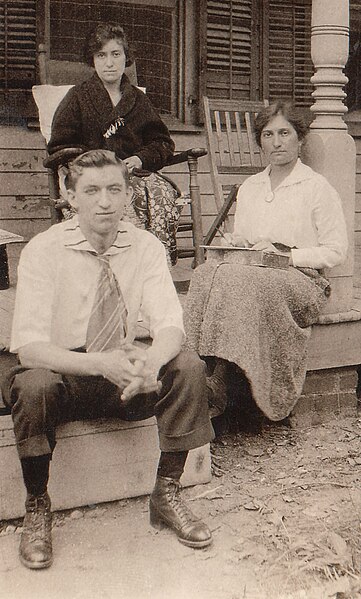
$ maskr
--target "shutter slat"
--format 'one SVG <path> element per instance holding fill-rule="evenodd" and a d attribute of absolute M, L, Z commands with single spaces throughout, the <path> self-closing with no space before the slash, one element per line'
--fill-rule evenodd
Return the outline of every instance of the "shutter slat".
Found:
<path fill-rule="evenodd" d="M 313 67 L 310 52 L 311 18 L 311 1 L 297 0 L 269 0 L 269 95 L 271 102 L 280 98 L 291 99 L 297 106 L 306 106 L 312 103 L 311 93 L 313 88 L 310 79 L 313 73 Z"/>
<path fill-rule="evenodd" d="M 0 14 L 1 21 L 0 34 L 0 88 L 8 91 L 22 89 L 30 89 L 35 82 L 36 60 L 36 0 L 2 0 Z"/>
<path fill-rule="evenodd" d="M 207 0 L 207 36 L 206 40 L 207 76 L 207 95 L 211 97 L 223 97 L 219 94 L 223 89 L 224 97 L 229 99 L 231 92 L 236 91 L 238 95 L 249 92 L 251 71 L 252 23 L 252 0 L 225 0 L 221 1 Z M 241 84 L 239 77 L 243 80 Z"/>

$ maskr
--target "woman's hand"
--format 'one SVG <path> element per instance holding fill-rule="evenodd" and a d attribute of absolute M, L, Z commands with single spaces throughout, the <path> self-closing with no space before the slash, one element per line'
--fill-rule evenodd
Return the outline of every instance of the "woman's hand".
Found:
<path fill-rule="evenodd" d="M 252 249 L 258 250 L 262 250 L 271 253 L 273 253 L 281 255 L 287 255 L 289 260 L 289 266 L 293 266 L 293 264 L 291 248 L 289 248 L 289 251 L 283 251 L 276 247 L 268 240 L 260 240 L 252 246 Z"/>
<path fill-rule="evenodd" d="M 276 254 L 282 253 L 268 240 L 260 240 L 252 246 L 252 249 L 257 250 L 261 250 L 272 253 L 278 253 Z"/>
<path fill-rule="evenodd" d="M 137 156 L 134 155 L 127 158 L 123 161 L 126 165 L 128 169 L 129 173 L 132 173 L 135 169 L 138 170 L 142 169 L 142 163 L 141 159 Z"/>
<path fill-rule="evenodd" d="M 243 238 L 236 234 L 226 233 L 224 233 L 221 239 L 221 245 L 223 246 L 248 247 L 248 244 Z"/>

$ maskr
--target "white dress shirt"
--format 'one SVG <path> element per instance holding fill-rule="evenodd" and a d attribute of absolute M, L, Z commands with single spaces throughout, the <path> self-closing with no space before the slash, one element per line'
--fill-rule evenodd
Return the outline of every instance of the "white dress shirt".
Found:
<path fill-rule="evenodd" d="M 96 252 L 85 238 L 79 226 L 78 219 L 75 215 L 72 219 L 53 226 L 33 238 L 22 251 L 18 271 L 18 280 L 11 341 L 11 351 L 15 352 L 21 347 L 33 342 L 48 342 L 67 349 L 75 349 L 85 345 L 88 322 L 95 295 L 101 263 L 96 256 Z M 134 340 L 139 312 L 148 320 L 152 338 L 162 329 L 171 326 L 177 327 L 184 332 L 182 310 L 167 264 L 164 247 L 155 236 L 120 220 L 116 240 L 106 253 L 109 257 L 111 267 L 117 279 L 127 307 L 127 343 Z"/>
<path fill-rule="evenodd" d="M 272 192 L 269 174 L 270 166 L 260 173 L 250 177 L 243 183 L 238 192 L 235 218 L 234 233 L 252 245 L 261 240 L 281 243 L 292 248 L 291 253 L 294 266 L 316 268 L 333 267 L 342 263 L 345 259 L 348 245 L 345 221 L 340 198 L 336 191 L 325 178 L 298 160 L 292 171 L 273 192 Z"/>

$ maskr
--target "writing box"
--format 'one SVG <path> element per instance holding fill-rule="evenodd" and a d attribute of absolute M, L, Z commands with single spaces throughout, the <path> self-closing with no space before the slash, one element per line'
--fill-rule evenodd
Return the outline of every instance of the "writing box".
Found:
<path fill-rule="evenodd" d="M 250 248 L 245 248 L 233 246 L 213 246 L 203 245 L 202 247 L 207 251 L 207 259 L 215 260 L 218 263 L 224 262 L 229 263 L 236 263 L 244 265 L 250 265 L 264 267 L 278 268 L 287 269 L 289 265 L 289 256 L 286 254 L 281 254 L 269 252 L 262 250 L 257 250 Z"/>

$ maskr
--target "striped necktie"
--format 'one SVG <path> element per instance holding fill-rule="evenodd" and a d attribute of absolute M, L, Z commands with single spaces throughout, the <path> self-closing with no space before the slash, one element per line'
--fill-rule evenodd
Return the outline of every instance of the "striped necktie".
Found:
<path fill-rule="evenodd" d="M 88 324 L 86 343 L 87 352 L 96 352 L 119 349 L 126 334 L 126 325 L 127 311 L 123 297 L 117 281 L 109 263 L 109 257 L 105 256 L 97 256 L 102 264 L 94 301 Z"/>

